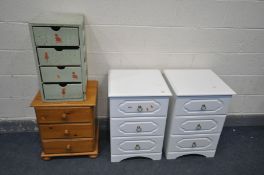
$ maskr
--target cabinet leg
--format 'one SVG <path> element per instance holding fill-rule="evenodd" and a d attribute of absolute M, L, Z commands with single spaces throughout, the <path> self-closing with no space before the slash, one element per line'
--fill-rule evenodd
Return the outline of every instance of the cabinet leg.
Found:
<path fill-rule="evenodd" d="M 97 158 L 99 156 L 96 154 L 94 155 L 90 155 L 89 157 L 93 159 Z"/>
<path fill-rule="evenodd" d="M 42 157 L 42 160 L 48 161 L 52 159 L 49 157 Z"/>

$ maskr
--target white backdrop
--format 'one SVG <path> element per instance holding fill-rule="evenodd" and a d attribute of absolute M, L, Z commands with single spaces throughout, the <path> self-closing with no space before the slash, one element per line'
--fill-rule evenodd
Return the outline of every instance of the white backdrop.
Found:
<path fill-rule="evenodd" d="M 42 12 L 64 12 L 84 14 L 86 19 L 86 39 L 89 75 L 89 79 L 96 79 L 100 81 L 99 103 L 99 117 L 107 117 L 107 70 L 112 68 L 209 68 L 213 70 L 229 85 L 239 94 L 234 98 L 228 114 L 264 114 L 264 8 L 264 2 L 255 0 L 73 0 L 62 0 L 58 1 L 50 0 L 0 0 L 0 119 L 35 119 L 34 110 L 29 107 L 31 101 L 37 90 L 37 80 L 31 44 L 27 24 L 30 19 Z"/>

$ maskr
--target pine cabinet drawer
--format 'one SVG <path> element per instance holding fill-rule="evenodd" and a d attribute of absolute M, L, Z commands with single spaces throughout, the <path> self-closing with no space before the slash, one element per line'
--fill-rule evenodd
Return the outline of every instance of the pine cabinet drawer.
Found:
<path fill-rule="evenodd" d="M 43 107 L 41 108 L 35 108 L 36 115 L 38 123 L 42 124 L 47 123 L 68 123 L 81 122 L 85 122 L 92 123 L 94 118 L 94 112 L 93 108 L 87 107 L 63 107 L 59 108 L 55 107 L 54 108 L 48 107 L 47 108 Z"/>
<path fill-rule="evenodd" d="M 172 135 L 191 134 L 206 134 L 217 133 L 221 133 L 225 120 L 226 116 L 224 115 L 211 115 L 207 116 L 177 116 L 173 117 L 171 127 L 172 131 L 171 132 Z"/>
<path fill-rule="evenodd" d="M 89 152 L 94 151 L 95 144 L 95 140 L 90 138 L 82 138 L 78 139 L 56 139 L 46 140 L 42 140 L 42 143 L 43 149 L 46 154 L 50 154 L 54 153 L 58 154 L 59 153 L 72 153 L 85 152 Z"/>
<path fill-rule="evenodd" d="M 163 137 L 143 137 L 139 138 L 135 137 L 130 137 L 132 138 L 111 138 L 111 154 L 131 154 L 136 153 L 134 154 L 141 153 L 154 153 L 161 152 L 162 149 Z"/>
<path fill-rule="evenodd" d="M 157 97 L 153 98 L 110 98 L 110 116 L 114 118 L 115 117 L 132 117 L 130 116 L 137 117 L 141 117 L 152 116 L 150 117 L 166 116 L 167 114 L 168 104 L 169 98 L 167 97 Z"/>
<path fill-rule="evenodd" d="M 153 118 L 126 118 L 128 119 L 112 118 L 110 119 L 111 137 L 121 137 L 140 136 L 163 136 L 165 128 L 166 118 L 164 117 L 157 117 Z"/>
<path fill-rule="evenodd" d="M 78 28 L 72 27 L 50 26 L 52 27 L 33 27 L 33 33 L 36 47 L 37 46 L 78 46 L 79 44 L 79 39 Z"/>
<path fill-rule="evenodd" d="M 203 134 L 199 135 L 187 135 L 171 136 L 170 140 L 169 141 L 168 150 L 172 152 L 189 151 L 196 151 L 215 150 L 217 146 L 218 141 L 220 136 L 220 134 Z"/>
<path fill-rule="evenodd" d="M 70 49 L 62 48 L 64 49 L 56 48 L 37 48 L 37 52 L 39 63 L 42 66 L 58 66 L 77 65 L 81 65 L 81 61 L 80 50 L 79 48 L 74 49 Z"/>
<path fill-rule="evenodd" d="M 83 93 L 82 84 L 80 83 L 78 84 L 62 84 L 64 85 L 58 84 L 43 84 L 43 88 L 45 99 L 50 100 L 75 99 L 82 99 L 83 97 Z"/>
<path fill-rule="evenodd" d="M 56 67 L 40 67 L 42 80 L 44 82 L 81 82 L 82 80 L 81 72 L 81 68 L 79 67 L 71 67 L 60 66 Z"/>
<path fill-rule="evenodd" d="M 91 124 L 87 123 L 83 124 L 77 123 L 79 124 L 45 124 L 39 125 L 39 127 L 42 139 L 47 139 L 66 138 L 71 138 L 90 137 L 94 137 L 94 125 L 90 123 Z"/>
<path fill-rule="evenodd" d="M 212 97 L 208 96 L 209 97 L 205 96 L 206 97 L 177 97 L 176 101 L 175 110 L 175 114 L 178 115 L 199 115 L 218 114 L 226 114 L 228 110 L 228 108 L 231 98 L 231 96 L 221 96 L 217 97 L 217 96 Z"/>

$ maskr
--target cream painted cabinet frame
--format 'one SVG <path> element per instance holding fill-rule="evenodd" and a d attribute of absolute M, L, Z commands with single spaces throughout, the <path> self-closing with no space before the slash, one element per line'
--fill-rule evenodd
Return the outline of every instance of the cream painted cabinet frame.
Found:
<path fill-rule="evenodd" d="M 29 27 L 37 70 L 41 95 L 44 101 L 71 101 L 83 100 L 86 98 L 87 72 L 87 62 L 85 49 L 84 18 L 82 15 L 72 14 L 49 13 L 47 14 L 42 14 L 34 19 L 29 23 Z"/>

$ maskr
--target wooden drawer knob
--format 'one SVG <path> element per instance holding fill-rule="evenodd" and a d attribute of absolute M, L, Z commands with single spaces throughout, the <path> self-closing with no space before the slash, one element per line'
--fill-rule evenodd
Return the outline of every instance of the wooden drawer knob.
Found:
<path fill-rule="evenodd" d="M 64 120 L 67 120 L 68 117 L 66 113 L 63 113 L 61 118 Z"/>
<path fill-rule="evenodd" d="M 66 147 L 67 152 L 68 151 L 71 151 L 72 147 L 69 143 Z"/>
<path fill-rule="evenodd" d="M 65 137 L 66 136 L 69 136 L 70 134 L 69 130 L 66 129 L 64 132 Z"/>

